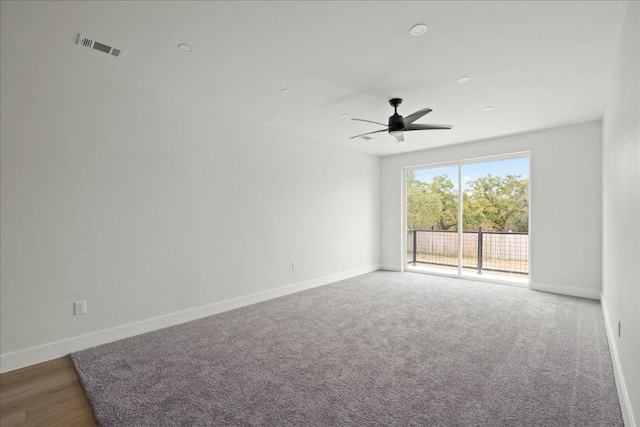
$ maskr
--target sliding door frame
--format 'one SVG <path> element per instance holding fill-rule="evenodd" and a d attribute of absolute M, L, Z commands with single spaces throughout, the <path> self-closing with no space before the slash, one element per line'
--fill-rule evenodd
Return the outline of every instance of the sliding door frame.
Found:
<path fill-rule="evenodd" d="M 471 158 L 454 161 L 439 162 L 403 167 L 401 173 L 402 177 L 401 192 L 402 190 L 401 249 L 402 271 L 451 277 L 470 280 L 481 281 L 526 287 L 531 283 L 531 243 L 532 239 L 531 234 L 532 225 L 531 220 L 531 189 L 532 185 L 531 174 L 531 151 L 526 151 L 519 152 Z M 528 249 L 529 256 L 527 285 L 511 281 L 496 279 L 485 279 L 481 277 L 471 277 L 463 274 L 462 267 L 463 249 L 463 194 L 462 169 L 465 165 L 521 158 L 527 158 L 529 171 L 528 206 L 528 224 L 529 228 Z M 457 274 L 448 274 L 415 270 L 408 268 L 407 237 L 408 228 L 407 219 L 407 173 L 411 171 L 451 166 L 457 166 L 458 176 L 458 228 L 457 232 L 458 244 L 458 259 Z"/>

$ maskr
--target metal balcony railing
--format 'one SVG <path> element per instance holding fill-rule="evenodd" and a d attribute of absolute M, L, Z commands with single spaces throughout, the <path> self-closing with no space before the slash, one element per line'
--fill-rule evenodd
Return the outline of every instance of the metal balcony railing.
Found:
<path fill-rule="evenodd" d="M 484 232 L 480 227 L 477 231 L 464 231 L 462 241 L 462 267 L 466 269 L 475 269 L 479 275 L 483 270 L 516 274 L 528 274 L 529 268 L 529 233 L 513 232 Z M 424 264 L 458 267 L 458 231 L 443 231 L 416 229 L 408 229 L 407 242 L 408 263 L 413 265 Z"/>

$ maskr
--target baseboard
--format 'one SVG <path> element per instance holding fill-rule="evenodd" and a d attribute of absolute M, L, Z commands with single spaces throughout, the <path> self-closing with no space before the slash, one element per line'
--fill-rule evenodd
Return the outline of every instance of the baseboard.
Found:
<path fill-rule="evenodd" d="M 600 300 L 600 291 L 591 289 L 580 288 L 563 285 L 553 285 L 530 282 L 529 287 L 532 290 L 541 291 L 565 295 Z"/>
<path fill-rule="evenodd" d="M 381 270 L 392 271 L 402 272 L 403 270 L 401 266 L 391 265 L 381 265 L 380 268 Z"/>
<path fill-rule="evenodd" d="M 372 265 L 310 280 L 211 304 L 165 315 L 96 332 L 66 339 L 10 353 L 0 355 L 0 373 L 10 371 L 61 357 L 73 352 L 171 326 L 249 305 L 309 289 L 375 271 L 380 269 L 380 265 Z"/>
<path fill-rule="evenodd" d="M 620 364 L 618 354 L 614 330 L 611 326 L 608 315 L 606 303 L 603 295 L 601 295 L 600 300 L 603 313 L 605 328 L 610 350 L 614 370 L 614 374 L 619 398 L 624 425 L 628 427 L 637 427 L 631 405 L 630 399 Z"/>

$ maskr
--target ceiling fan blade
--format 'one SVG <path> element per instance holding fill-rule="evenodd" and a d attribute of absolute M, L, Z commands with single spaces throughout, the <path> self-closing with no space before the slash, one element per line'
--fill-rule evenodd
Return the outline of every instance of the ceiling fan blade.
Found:
<path fill-rule="evenodd" d="M 410 124 L 432 111 L 430 108 L 426 108 L 419 110 L 408 116 L 403 118 L 403 123 L 404 121 L 405 126 Z"/>
<path fill-rule="evenodd" d="M 452 126 L 450 125 L 444 125 L 424 124 L 412 124 L 410 125 L 405 127 L 403 131 L 425 130 L 448 130 L 452 128 Z"/>
<path fill-rule="evenodd" d="M 351 137 L 348 139 L 352 139 L 367 135 L 382 132 L 384 132 L 388 131 L 388 128 L 380 130 L 371 132 L 370 132 L 358 135 Z"/>
<path fill-rule="evenodd" d="M 366 122 L 376 124 L 387 127 L 387 124 L 385 124 L 373 121 L 365 120 L 364 119 L 352 118 L 351 120 Z"/>
<path fill-rule="evenodd" d="M 400 134 L 396 134 L 395 136 L 398 142 L 403 142 L 404 140 L 404 138 L 403 133 L 398 133 Z"/>

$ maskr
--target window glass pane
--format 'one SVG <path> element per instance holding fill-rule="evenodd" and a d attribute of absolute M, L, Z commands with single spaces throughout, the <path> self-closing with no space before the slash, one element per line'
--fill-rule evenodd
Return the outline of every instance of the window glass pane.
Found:
<path fill-rule="evenodd" d="M 463 273 L 472 274 L 527 275 L 529 270 L 529 237 L 528 233 L 529 203 L 529 157 L 468 164 L 462 165 L 463 217 Z"/>
<path fill-rule="evenodd" d="M 457 273 L 458 257 L 458 203 L 459 197 L 458 166 L 448 166 L 408 171 L 407 176 L 407 252 L 408 265 L 412 267 L 427 267 L 439 269 L 443 269 Z"/>

